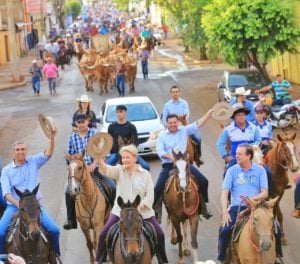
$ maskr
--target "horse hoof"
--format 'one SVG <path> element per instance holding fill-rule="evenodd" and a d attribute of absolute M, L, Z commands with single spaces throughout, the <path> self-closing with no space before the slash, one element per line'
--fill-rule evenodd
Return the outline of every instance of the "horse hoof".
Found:
<path fill-rule="evenodd" d="M 283 246 L 284 244 L 284 246 L 288 245 L 288 244 L 287 240 L 285 236 L 282 236 L 281 241 Z"/>
<path fill-rule="evenodd" d="M 171 238 L 171 244 L 176 245 L 177 243 L 177 239 L 175 238 Z"/>
<path fill-rule="evenodd" d="M 190 256 L 191 255 L 191 251 L 188 249 L 184 249 L 183 251 L 183 255 L 186 256 Z"/>

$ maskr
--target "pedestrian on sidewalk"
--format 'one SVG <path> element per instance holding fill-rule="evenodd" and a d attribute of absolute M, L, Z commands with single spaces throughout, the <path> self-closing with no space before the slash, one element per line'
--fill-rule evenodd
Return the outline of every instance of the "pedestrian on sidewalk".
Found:
<path fill-rule="evenodd" d="M 58 69 L 56 65 L 52 62 L 52 58 L 51 57 L 47 57 L 47 63 L 43 66 L 43 70 L 42 71 L 46 78 L 47 78 L 49 90 L 50 94 L 54 93 L 52 92 L 56 93 L 56 80 L 59 75 Z"/>
<path fill-rule="evenodd" d="M 29 70 L 29 74 L 30 72 L 32 76 L 32 86 L 34 93 L 35 94 L 40 95 L 40 84 L 41 80 L 43 80 L 42 72 L 41 71 L 41 67 L 39 66 L 38 65 L 36 60 L 35 59 L 32 61 L 32 65 Z"/>
<path fill-rule="evenodd" d="M 142 71 L 144 79 L 148 78 L 148 67 L 149 51 L 146 49 L 146 45 L 144 45 L 140 48 L 142 48 L 140 55 L 141 61 Z"/>

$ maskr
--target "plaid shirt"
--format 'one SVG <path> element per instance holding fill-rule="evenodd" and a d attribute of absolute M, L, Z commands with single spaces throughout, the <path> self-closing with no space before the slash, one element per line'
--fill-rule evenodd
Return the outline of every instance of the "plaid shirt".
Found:
<path fill-rule="evenodd" d="M 93 161 L 92 157 L 87 154 L 86 150 L 88 142 L 92 136 L 93 136 L 96 134 L 96 130 L 94 129 L 88 128 L 87 132 L 84 138 L 82 138 L 80 137 L 78 132 L 75 132 L 70 136 L 68 144 L 67 153 L 71 155 L 78 154 L 82 153 L 85 149 L 85 155 L 84 159 L 86 164 L 89 165 L 93 163 Z"/>

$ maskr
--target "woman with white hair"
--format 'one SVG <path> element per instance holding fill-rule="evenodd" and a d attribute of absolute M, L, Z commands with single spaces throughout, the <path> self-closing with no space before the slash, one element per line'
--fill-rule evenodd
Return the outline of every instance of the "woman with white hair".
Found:
<path fill-rule="evenodd" d="M 154 199 L 154 190 L 152 178 L 150 173 L 138 164 L 136 164 L 138 153 L 136 146 L 132 145 L 128 145 L 121 148 L 120 153 L 122 160 L 122 165 L 111 166 L 105 163 L 102 158 L 96 160 L 99 165 L 99 172 L 104 175 L 108 176 L 116 181 L 116 197 L 121 197 L 125 201 L 129 201 L 133 202 L 136 196 L 140 194 L 141 202 L 137 208 L 144 220 L 150 222 L 156 230 L 158 244 L 156 249 L 160 264 L 163 263 L 168 263 L 167 257 L 165 251 L 165 239 L 163 231 L 156 219 L 152 208 Z M 99 237 L 99 242 L 96 260 L 100 263 L 106 262 L 106 237 L 109 230 L 113 225 L 119 221 L 121 209 L 117 203 L 115 203 L 112 209 L 110 216 L 105 225 Z"/>

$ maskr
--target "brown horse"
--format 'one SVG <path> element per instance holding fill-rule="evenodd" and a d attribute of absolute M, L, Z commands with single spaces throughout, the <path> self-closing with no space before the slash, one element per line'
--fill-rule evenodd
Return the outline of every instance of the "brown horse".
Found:
<path fill-rule="evenodd" d="M 68 185 L 71 195 L 75 199 L 76 217 L 80 224 L 81 229 L 85 236 L 90 256 L 90 263 L 94 263 L 95 259 L 95 251 L 98 247 L 98 238 L 106 221 L 107 220 L 111 209 L 109 205 L 107 205 L 103 194 L 98 187 L 96 183 L 93 179 L 83 159 L 84 153 L 83 154 L 70 156 L 67 157 L 70 162 L 68 168 L 69 173 L 68 180 Z M 93 241 L 90 235 L 90 228 L 93 232 Z"/>
<path fill-rule="evenodd" d="M 190 172 L 190 164 L 187 156 L 188 156 L 186 151 L 183 155 L 181 152 L 177 153 L 173 151 L 173 155 L 175 159 L 174 164 L 175 168 L 172 175 L 166 184 L 164 192 L 164 199 L 169 218 L 177 233 L 172 232 L 171 239 L 171 243 L 174 244 L 178 243 L 179 249 L 179 262 L 180 264 L 184 263 L 182 246 L 183 240 L 181 232 L 180 224 L 185 222 L 188 218 L 190 224 L 191 238 L 191 244 L 193 249 L 194 259 L 194 264 L 199 260 L 198 251 L 197 235 L 198 225 L 198 212 L 201 201 L 199 195 L 197 182 L 193 178 Z"/>
<path fill-rule="evenodd" d="M 238 240 L 232 244 L 234 252 L 235 253 L 231 252 L 231 261 L 227 263 L 240 264 L 252 263 L 254 264 L 275 263 L 276 256 L 275 247 L 274 226 L 274 222 L 273 207 L 277 201 L 278 197 L 277 197 L 269 201 L 255 201 L 252 199 L 248 199 L 248 205 L 251 211 L 249 218 L 245 224 L 242 229 Z"/>
<path fill-rule="evenodd" d="M 16 193 L 20 197 L 19 204 L 19 212 L 17 217 L 15 221 L 12 225 L 12 228 L 8 234 L 6 240 L 7 241 L 6 248 L 8 253 L 12 253 L 19 255 L 23 257 L 26 263 L 39 264 L 44 264 L 48 263 L 53 264 L 57 263 L 55 253 L 52 249 L 45 231 L 41 225 L 40 220 L 40 215 L 41 211 L 40 207 L 39 202 L 36 197 L 39 186 L 38 184 L 31 193 L 28 189 L 22 192 L 15 188 Z"/>
<path fill-rule="evenodd" d="M 133 203 L 129 202 L 125 203 L 121 197 L 118 197 L 117 202 L 121 209 L 119 225 L 120 227 L 120 232 L 118 238 L 115 243 L 115 246 L 113 250 L 113 264 L 124 264 L 128 263 L 133 264 L 151 264 L 152 257 L 150 245 L 148 241 L 144 235 L 143 228 L 143 220 L 137 208 L 141 200 L 139 194 L 135 199 Z"/>
<path fill-rule="evenodd" d="M 293 172 L 298 170 L 299 166 L 296 155 L 295 144 L 294 140 L 296 137 L 296 133 L 293 135 L 287 135 L 282 137 L 279 135 L 277 135 L 278 141 L 274 142 L 272 147 L 267 154 L 266 161 L 267 159 L 267 164 L 270 168 L 272 172 L 272 177 L 271 194 L 270 194 L 272 198 L 279 196 L 278 202 L 276 204 L 274 208 L 274 214 L 277 218 L 281 228 L 282 234 L 282 243 L 287 245 L 287 240 L 284 233 L 283 220 L 283 215 L 279 205 L 279 203 L 289 182 L 288 176 L 288 172 L 289 168 Z"/>

